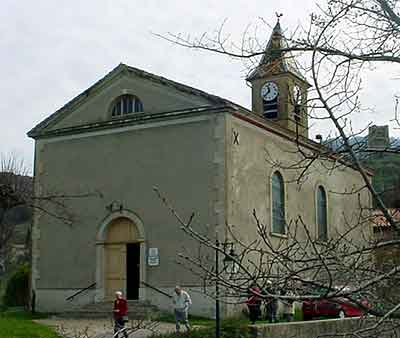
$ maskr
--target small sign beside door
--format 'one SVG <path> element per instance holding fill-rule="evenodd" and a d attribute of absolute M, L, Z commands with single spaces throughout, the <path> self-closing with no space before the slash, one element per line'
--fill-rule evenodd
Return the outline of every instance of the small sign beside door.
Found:
<path fill-rule="evenodd" d="M 159 252 L 158 248 L 149 248 L 148 252 L 147 263 L 148 261 L 148 266 L 158 266 L 160 261 L 159 254 Z"/>

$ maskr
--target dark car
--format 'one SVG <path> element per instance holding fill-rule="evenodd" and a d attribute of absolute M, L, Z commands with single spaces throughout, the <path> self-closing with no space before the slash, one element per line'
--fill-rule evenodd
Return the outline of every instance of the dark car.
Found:
<path fill-rule="evenodd" d="M 355 303 L 345 298 L 337 297 L 338 298 L 309 300 L 303 302 L 303 317 L 305 320 L 317 317 L 337 317 L 341 318 L 350 317 L 356 317 L 361 316 L 365 314 L 365 310 Z M 367 300 L 363 299 L 358 301 L 365 307 L 371 307 Z"/>

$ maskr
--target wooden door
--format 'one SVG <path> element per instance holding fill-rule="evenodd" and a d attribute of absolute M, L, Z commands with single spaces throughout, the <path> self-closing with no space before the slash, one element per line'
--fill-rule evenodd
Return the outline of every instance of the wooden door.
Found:
<path fill-rule="evenodd" d="M 111 300 L 115 298 L 115 291 L 121 291 L 125 293 L 126 281 L 126 245 L 122 244 L 110 244 L 105 247 L 106 257 L 105 277 L 106 295 L 106 299 Z"/>
<path fill-rule="evenodd" d="M 105 244 L 105 271 L 104 275 L 105 289 L 105 295 L 107 300 L 114 299 L 115 295 L 115 291 L 122 291 L 126 297 L 127 287 L 127 273 L 128 269 L 127 258 L 127 250 L 128 244 L 133 243 L 138 239 L 138 231 L 134 223 L 126 218 L 122 217 L 114 220 L 108 226 L 107 238 Z M 130 268 L 130 279 L 133 283 L 131 289 L 129 291 L 129 296 L 137 300 L 139 287 L 138 280 L 139 277 L 138 272 L 134 271 Z M 140 253 L 138 250 L 140 244 L 133 244 L 132 248 L 137 248 L 135 249 L 131 249 L 128 258 L 130 267 L 139 266 Z"/>

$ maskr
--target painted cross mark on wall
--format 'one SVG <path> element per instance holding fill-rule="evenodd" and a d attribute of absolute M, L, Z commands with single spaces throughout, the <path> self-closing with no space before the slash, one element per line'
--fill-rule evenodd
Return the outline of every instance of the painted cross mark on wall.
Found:
<path fill-rule="evenodd" d="M 232 129 L 233 135 L 233 144 L 235 145 L 239 145 L 239 132 Z"/>

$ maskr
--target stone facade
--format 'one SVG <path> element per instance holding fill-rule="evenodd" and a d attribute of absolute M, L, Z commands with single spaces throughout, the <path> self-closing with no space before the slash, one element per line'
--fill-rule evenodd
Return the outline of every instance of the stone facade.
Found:
<path fill-rule="evenodd" d="M 215 121 L 218 117 L 197 117 L 165 124 L 159 122 L 154 126 L 113 133 L 98 134 L 66 139 L 51 138 L 37 142 L 36 165 L 43 167 L 41 172 L 36 171 L 37 183 L 42 193 L 63 192 L 70 194 L 100 192 L 102 197 L 79 198 L 69 201 L 68 209 L 76 215 L 77 221 L 70 227 L 49 215 L 42 214 L 35 219 L 34 271 L 33 275 L 39 309 L 51 311 L 75 304 L 64 301 L 67 296 L 95 282 L 97 286 L 92 300 L 101 300 L 105 297 L 104 282 L 106 245 L 108 226 L 115 220 L 121 218 L 129 219 L 138 231 L 131 240 L 140 242 L 140 279 L 161 289 L 171 289 L 177 283 L 187 287 L 196 286 L 197 279 L 175 263 L 177 251 L 194 245 L 193 241 L 182 242 L 182 235 L 175 219 L 168 212 L 153 191 L 153 187 L 158 186 L 183 212 L 184 217 L 194 207 L 199 214 L 199 224 L 215 224 L 221 218 L 216 185 L 219 179 L 217 158 L 215 154 Z M 146 264 L 147 248 L 158 248 L 160 255 L 160 265 L 152 268 Z M 107 207 L 114 201 L 118 201 L 122 208 L 110 211 Z M 140 287 L 140 299 L 146 299 L 146 289 Z M 164 296 L 164 302 L 170 302 Z M 53 299 L 52 303 L 45 299 Z"/>
<path fill-rule="evenodd" d="M 394 322 L 385 322 L 378 325 L 379 319 L 365 318 L 367 319 L 351 318 L 344 319 L 337 319 L 287 323 L 268 325 L 255 325 L 250 328 L 252 338 L 266 338 L 270 337 L 281 338 L 291 337 L 304 338 L 318 337 L 322 336 L 327 337 L 333 337 L 342 336 L 347 337 L 353 335 L 355 331 L 362 332 L 363 330 L 367 331 L 370 337 L 374 337 L 391 338 L 398 337 L 399 333 L 398 323 Z"/>
<path fill-rule="evenodd" d="M 328 237 L 330 238 L 350 228 L 359 222 L 358 215 L 361 201 L 363 207 L 368 207 L 370 203 L 370 195 L 365 189 L 361 192 L 359 201 L 357 194 L 347 195 L 343 193 L 352 189 L 357 191 L 365 185 L 358 172 L 349 167 L 344 166 L 339 169 L 330 171 L 329 167 L 335 162 L 327 160 L 318 160 L 309 167 L 310 175 L 298 183 L 297 178 L 301 175 L 302 167 L 296 168 L 295 164 L 303 160 L 302 154 L 296 151 L 297 145 L 290 137 L 294 137 L 283 130 L 260 124 L 256 118 L 237 114 L 229 116 L 227 129 L 238 134 L 240 139 L 240 145 L 229 143 L 227 153 L 227 192 L 227 216 L 228 224 L 233 224 L 237 226 L 238 231 L 243 230 L 243 238 L 250 240 L 252 235 L 256 230 L 256 225 L 252 212 L 254 208 L 263 224 L 271 225 L 272 221 L 271 216 L 271 176 L 277 171 L 281 174 L 285 183 L 285 190 L 286 220 L 288 224 L 301 216 L 305 224 L 315 226 L 311 229 L 312 235 L 317 236 L 316 191 L 320 185 L 327 191 L 327 213 Z M 366 236 L 371 231 L 365 226 Z M 281 236 L 276 236 L 278 241 Z"/>
<path fill-rule="evenodd" d="M 35 139 L 35 193 L 41 195 L 61 193 L 67 195 L 88 195 L 65 200 L 65 205 L 74 223 L 68 227 L 59 219 L 43 213 L 35 212 L 32 233 L 32 287 L 36 294 L 37 309 L 41 311 L 67 311 L 92 302 L 100 302 L 110 297 L 115 289 L 120 289 L 135 299 L 146 300 L 163 309 L 170 309 L 170 298 L 145 285 L 150 285 L 169 295 L 178 283 L 190 291 L 194 300 L 193 313 L 213 317 L 213 300 L 203 296 L 204 287 L 196 276 L 175 262 L 180 250 L 196 250 L 199 244 L 183 234 L 176 220 L 161 202 L 154 191 L 155 186 L 169 199 L 185 220 L 195 211 L 197 230 L 213 235 L 217 229 L 222 235 L 225 224 L 236 224 L 243 239 L 252 241 L 257 234 L 251 212 L 254 208 L 267 225 L 271 221 L 271 175 L 279 169 L 285 183 L 286 221 L 302 216 L 310 224 L 316 224 L 316 189 L 322 185 L 327 192 L 360 187 L 363 183 L 357 172 L 345 164 L 338 170 L 328 171 L 321 161 L 316 161 L 307 180 L 297 185 L 292 180 L 299 171 L 280 169 L 273 165 L 274 161 L 292 163 L 299 160 L 296 141 L 300 141 L 292 125 L 285 122 L 293 105 L 281 104 L 277 120 L 266 120 L 260 111 L 250 111 L 217 96 L 121 64 L 105 77 L 37 126 L 28 134 Z M 360 200 L 368 207 L 370 200 L 366 192 L 359 196 L 327 194 L 329 236 L 334 236 L 337 230 L 353 219 Z M 143 110 L 116 117 L 111 115 L 113 101 L 131 94 L 142 101 Z M 279 76 L 280 98 L 284 103 L 291 91 L 282 87 L 292 86 L 294 79 L 307 88 L 307 82 L 286 68 Z M 311 152 L 321 146 L 307 138 L 307 122 L 304 115 L 300 143 Z M 253 100 L 259 100 L 260 81 L 271 81 L 271 74 L 267 73 L 263 78 L 258 76 L 253 89 Z M 65 300 L 72 294 L 94 283 L 95 287 L 72 302 Z M 158 251 L 159 257 L 148 257 Z M 233 310 L 223 307 L 225 314 Z"/>

